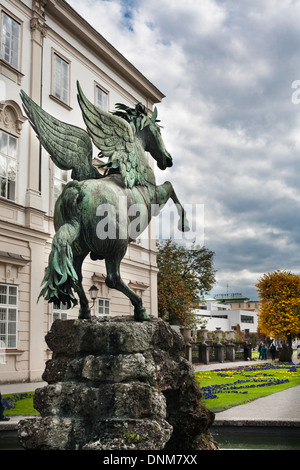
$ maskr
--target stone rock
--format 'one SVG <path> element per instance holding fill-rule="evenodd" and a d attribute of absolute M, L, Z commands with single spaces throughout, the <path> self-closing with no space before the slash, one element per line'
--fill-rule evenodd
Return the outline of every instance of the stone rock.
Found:
<path fill-rule="evenodd" d="M 132 317 L 113 317 L 108 319 L 94 318 L 90 320 L 56 320 L 45 339 L 53 354 L 46 366 L 43 376 L 48 385 L 37 390 L 34 397 L 34 406 L 40 413 L 40 417 L 21 421 L 19 425 L 19 441 L 25 449 L 90 450 L 111 450 L 115 449 L 158 450 L 164 449 L 173 450 L 217 449 L 209 430 L 215 416 L 202 403 L 200 390 L 195 379 L 193 365 L 185 359 L 185 347 L 183 337 L 160 319 L 151 317 L 146 323 L 135 322 Z"/>
<path fill-rule="evenodd" d="M 98 428 L 99 439 L 95 441 L 90 442 L 83 446 L 83 450 L 160 450 L 164 448 L 165 443 L 169 440 L 172 433 L 172 426 L 164 420 L 155 419 L 153 420 L 147 418 L 142 420 L 118 421 L 107 421 Z"/>
<path fill-rule="evenodd" d="M 43 419 L 39 418 L 35 418 L 22 420 L 19 424 L 21 428 L 19 436 L 20 442 L 26 442 L 26 448 L 30 449 L 51 450 L 55 449 L 58 450 L 63 450 L 68 449 L 73 428 L 71 419 L 67 418 L 62 418 L 54 416 L 49 416 Z"/>

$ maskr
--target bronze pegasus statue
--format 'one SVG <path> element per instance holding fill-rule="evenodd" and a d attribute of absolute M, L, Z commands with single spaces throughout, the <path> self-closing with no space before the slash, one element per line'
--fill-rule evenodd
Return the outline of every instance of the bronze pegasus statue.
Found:
<path fill-rule="evenodd" d="M 54 219 L 55 233 L 40 296 L 51 302 L 67 304 L 68 308 L 77 305 L 76 293 L 80 302 L 79 318 L 84 319 L 92 318 L 88 301 L 82 286 L 82 263 L 89 253 L 92 260 L 105 260 L 107 276 L 105 281 L 108 287 L 119 290 L 129 298 L 134 307 L 134 320 L 139 321 L 149 320 L 149 316 L 144 307 L 141 298 L 124 283 L 120 274 L 120 264 L 126 252 L 128 244 L 147 227 L 153 215 L 157 215 L 170 197 L 176 205 L 179 216 L 179 228 L 183 231 L 189 230 L 186 214 L 175 193 L 171 182 L 166 182 L 161 185 L 156 185 L 155 174 L 148 161 L 146 152 L 151 153 L 161 171 L 172 165 L 172 158 L 165 148 L 157 118 L 157 108 L 149 118 L 144 107 L 139 103 L 134 109 L 122 104 L 116 104 L 116 111 L 112 113 L 105 112 L 94 105 L 88 100 L 77 81 L 79 104 L 87 130 L 60 121 L 49 114 L 39 106 L 22 90 L 20 94 L 24 108 L 30 123 L 43 147 L 50 155 L 55 165 L 64 170 L 72 170 L 71 176 L 72 180 L 64 188 L 55 205 Z M 99 156 L 108 159 L 106 163 L 93 164 L 93 143 L 100 151 Z M 104 172 L 100 173 L 97 166 L 103 167 Z M 136 211 L 137 206 L 139 211 L 138 219 Z"/>

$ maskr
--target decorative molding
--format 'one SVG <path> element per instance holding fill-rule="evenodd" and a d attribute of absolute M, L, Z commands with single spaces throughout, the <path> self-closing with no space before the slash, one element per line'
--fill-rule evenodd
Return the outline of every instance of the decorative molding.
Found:
<path fill-rule="evenodd" d="M 93 282 L 105 282 L 106 278 L 106 275 L 104 274 L 94 272 L 93 276 L 92 277 Z"/>
<path fill-rule="evenodd" d="M 30 260 L 25 258 L 21 255 L 13 253 L 8 252 L 0 251 L 0 264 L 4 266 L 3 277 L 0 279 L 7 283 L 13 283 L 13 284 L 17 283 L 21 272 L 22 272 L 23 267 L 30 263 Z"/>
<path fill-rule="evenodd" d="M 45 8 L 48 0 L 32 0 L 32 9 L 33 13 L 32 18 L 30 21 L 30 27 L 32 35 L 32 39 L 41 45 L 42 39 L 47 36 L 47 32 L 48 28 L 45 22 Z"/>
<path fill-rule="evenodd" d="M 43 17 L 45 13 L 45 8 L 47 4 L 47 0 L 32 0 L 32 10 L 33 10 L 35 14 L 40 15 L 38 16 Z"/>
<path fill-rule="evenodd" d="M 15 371 L 17 371 L 21 370 L 21 357 L 24 353 L 25 352 L 24 350 L 16 349 L 5 349 L 4 352 L 5 356 L 10 356 L 14 357 L 14 365 Z"/>
<path fill-rule="evenodd" d="M 30 260 L 25 258 L 21 255 L 9 252 L 0 251 L 0 261 L 7 262 L 9 262 L 9 264 L 22 265 L 22 266 L 28 263 Z"/>
<path fill-rule="evenodd" d="M 37 17 L 33 17 L 30 21 L 30 26 L 31 30 L 33 33 L 38 32 L 40 33 L 42 37 L 46 37 L 47 35 L 47 31 L 48 27 L 46 25 L 44 21 Z"/>
<path fill-rule="evenodd" d="M 143 291 L 149 288 L 149 285 L 146 284 L 140 281 L 138 281 L 130 280 L 128 286 L 131 288 L 138 290 Z"/>
<path fill-rule="evenodd" d="M 19 85 L 21 85 L 22 78 L 24 77 L 24 74 L 10 65 L 9 63 L 2 59 L 0 59 L 0 73 L 2 74 Z"/>
<path fill-rule="evenodd" d="M 16 137 L 20 136 L 23 124 L 27 119 L 22 113 L 20 106 L 15 102 L 10 100 L 0 102 L 0 128 L 11 134 L 15 135 Z"/>
<path fill-rule="evenodd" d="M 66 108 L 67 110 L 71 111 L 73 108 L 63 101 L 56 97 L 52 94 L 49 94 L 49 96 L 52 100 Z"/>

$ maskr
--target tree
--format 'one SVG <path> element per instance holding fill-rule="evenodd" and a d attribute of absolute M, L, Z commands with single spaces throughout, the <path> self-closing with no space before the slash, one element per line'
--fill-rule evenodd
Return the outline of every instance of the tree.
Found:
<path fill-rule="evenodd" d="M 194 326 L 195 320 L 193 309 L 198 308 L 204 295 L 210 291 L 215 283 L 215 272 L 213 268 L 213 259 L 214 253 L 206 248 L 198 245 L 193 245 L 190 250 L 170 240 L 162 242 L 158 243 L 157 261 L 159 270 L 158 277 L 158 308 L 159 316 L 170 323 L 177 324 L 184 326 Z"/>
<path fill-rule="evenodd" d="M 262 276 L 256 285 L 260 299 L 261 299 L 258 317 L 258 326 L 260 331 L 269 336 L 286 340 L 291 349 L 292 339 L 300 336 L 300 276 L 284 271 L 275 271 Z"/>

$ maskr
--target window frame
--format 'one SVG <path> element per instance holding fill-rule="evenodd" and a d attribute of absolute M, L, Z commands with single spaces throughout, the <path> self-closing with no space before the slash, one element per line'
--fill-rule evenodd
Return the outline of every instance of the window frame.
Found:
<path fill-rule="evenodd" d="M 95 82 L 94 90 L 95 102 L 96 107 L 106 112 L 108 112 L 109 108 L 109 91 L 99 84 L 100 83 Z M 106 105 L 105 109 L 99 106 L 98 99 L 98 91 L 101 91 L 105 96 L 106 94 Z"/>
<path fill-rule="evenodd" d="M 0 328 L 0 338 L 1 344 L 5 343 L 5 349 L 10 350 L 17 350 L 18 338 L 18 285 L 0 282 L 0 287 L 7 287 L 7 294 L 0 293 L 0 309 L 6 310 L 5 318 L 3 321 L 0 316 L 0 325 L 4 324 L 5 325 L 3 334 Z M 9 320 L 9 310 L 15 310 L 15 321 Z M 11 324 L 15 324 L 15 332 L 11 333 L 9 332 Z M 9 303 L 9 297 L 15 297 L 17 303 Z M 5 295 L 7 298 L 7 303 L 2 303 L 1 298 L 2 295 Z M 14 288 L 16 293 L 15 295 L 9 295 L 10 288 Z M 13 346 L 9 341 L 10 337 L 14 338 Z M 5 339 L 2 338 L 5 337 Z"/>
<path fill-rule="evenodd" d="M 63 308 L 64 303 L 60 302 L 59 308 L 56 308 L 56 304 L 54 303 L 52 303 L 52 323 L 57 319 L 63 320 L 67 320 L 68 318 L 68 308 Z M 54 318 L 55 315 L 57 315 L 57 318 Z M 62 318 L 62 316 L 65 316 L 65 318 Z"/>
<path fill-rule="evenodd" d="M 70 105 L 71 87 L 71 61 L 59 52 L 56 50 L 52 48 L 51 55 L 52 53 L 51 62 L 51 87 L 50 98 L 59 103 L 65 107 L 70 110 L 72 109 Z M 55 87 L 56 82 L 55 73 L 55 57 L 58 57 L 61 61 L 66 63 L 67 65 L 68 74 L 67 81 L 67 101 L 65 101 L 60 97 L 56 96 Z"/>
<path fill-rule="evenodd" d="M 104 298 L 97 298 L 97 317 L 109 317 L 111 314 L 111 303 L 110 299 Z M 104 313 L 99 313 L 100 306 L 100 302 L 103 302 L 103 305 Z M 105 313 L 105 309 L 108 308 L 109 310 L 109 312 L 107 313 Z M 108 307 L 105 306 L 106 301 L 108 303 Z"/>
<path fill-rule="evenodd" d="M 241 323 L 247 323 L 254 324 L 254 317 L 251 315 L 241 315 L 241 320 L 240 318 Z"/>
<path fill-rule="evenodd" d="M 17 198 L 17 191 L 18 161 L 19 141 L 18 137 L 12 134 L 1 128 L 0 129 L 0 136 L 3 132 L 7 137 L 7 148 L 9 148 L 9 140 L 14 139 L 16 144 L 15 149 L 15 156 L 9 155 L 9 153 L 2 153 L 0 149 L 0 159 L 3 155 L 6 161 L 6 175 L 2 176 L 0 172 L 0 181 L 5 178 L 6 184 L 5 197 L 1 193 L 1 185 L 0 188 L 0 199 L 12 202 L 16 202 Z M 8 173 L 9 173 L 10 161 L 14 161 L 15 173 L 15 179 L 10 179 Z M 9 182 L 14 180 L 14 198 L 8 197 L 9 187 Z M 0 171 L 1 173 L 1 168 Z"/>
<path fill-rule="evenodd" d="M 19 71 L 21 71 L 22 46 L 22 28 L 23 22 L 10 12 L 5 9 L 1 6 L 1 60 L 5 63 L 9 65 L 12 69 Z M 17 47 L 18 45 L 17 56 L 17 66 L 13 64 L 11 54 L 12 50 L 11 43 L 10 41 L 9 53 L 10 57 L 8 61 L 4 57 L 3 46 L 4 48 L 3 37 L 3 21 L 4 15 L 10 19 L 12 21 L 18 25 L 18 42 Z"/>
<path fill-rule="evenodd" d="M 64 188 L 68 183 L 71 179 L 71 170 L 65 170 L 59 169 L 53 162 L 52 179 L 52 195 L 53 201 L 52 206 L 53 214 L 54 212 L 55 204 L 59 196 L 62 192 Z M 66 178 L 65 182 L 63 178 L 59 178 L 55 173 L 59 170 L 61 172 L 64 172 Z M 56 196 L 55 191 L 56 183 L 61 185 L 61 192 Z M 61 173 L 60 174 L 61 177 Z"/>
<path fill-rule="evenodd" d="M 0 43 L 0 73 L 4 75 L 7 78 L 13 81 L 19 85 L 21 85 L 21 82 L 24 75 L 22 72 L 22 62 L 23 40 L 23 21 L 21 20 L 7 9 L 0 4 L 0 38 L 1 36 Z M 3 18 L 3 14 L 5 14 L 9 17 L 19 25 L 19 33 L 18 56 L 18 68 L 16 68 L 3 58 L 2 52 L 3 30 L 2 31 Z"/>

